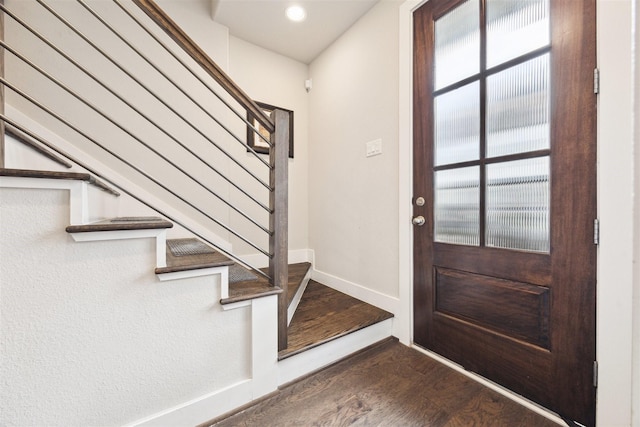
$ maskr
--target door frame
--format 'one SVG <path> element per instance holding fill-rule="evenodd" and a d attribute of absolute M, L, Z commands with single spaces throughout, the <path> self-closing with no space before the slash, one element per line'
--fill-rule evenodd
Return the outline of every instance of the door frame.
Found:
<path fill-rule="evenodd" d="M 599 368 L 599 382 L 597 392 L 597 425 L 632 425 L 632 389 L 636 393 L 633 397 L 640 402 L 640 372 L 631 377 L 632 367 L 640 371 L 640 360 L 632 361 L 633 348 L 640 348 L 640 332 L 633 330 L 634 272 L 633 268 L 634 240 L 629 230 L 640 230 L 640 214 L 633 218 L 633 107 L 632 20 L 633 0 L 597 0 L 597 61 L 600 72 L 600 93 L 598 97 L 597 135 L 598 155 L 598 215 L 601 227 L 597 266 L 597 312 L 596 349 Z M 413 333 L 413 228 L 411 224 L 413 188 L 412 88 L 413 34 L 413 11 L 430 0 L 406 0 L 399 8 L 399 291 L 399 306 L 396 330 L 401 342 L 411 346 Z M 425 351 L 429 355 L 448 364 L 468 376 L 544 415 L 561 422 L 559 418 L 511 392 L 461 368 L 441 357 Z M 638 91 L 635 116 L 640 120 L 640 87 Z M 635 255 L 640 258 L 640 242 L 635 241 Z M 637 267 L 635 280 L 640 281 L 640 267 Z M 640 189 L 640 172 L 635 181 Z M 623 398 L 619 390 L 629 390 Z M 636 141 L 636 149 L 640 151 L 640 142 Z M 636 404 L 635 410 L 640 413 L 640 405 Z M 639 413 L 634 422 L 640 423 Z M 640 158 L 635 164 L 640 169 Z"/>

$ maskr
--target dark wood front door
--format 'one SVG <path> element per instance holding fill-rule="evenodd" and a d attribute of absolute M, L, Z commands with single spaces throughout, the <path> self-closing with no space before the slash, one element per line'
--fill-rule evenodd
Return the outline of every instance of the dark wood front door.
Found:
<path fill-rule="evenodd" d="M 595 268 L 594 221 L 596 217 L 596 153 L 594 76 L 595 62 L 595 0 L 430 0 L 414 13 L 414 342 L 439 354 L 558 413 L 562 417 L 588 425 L 595 425 Z"/>

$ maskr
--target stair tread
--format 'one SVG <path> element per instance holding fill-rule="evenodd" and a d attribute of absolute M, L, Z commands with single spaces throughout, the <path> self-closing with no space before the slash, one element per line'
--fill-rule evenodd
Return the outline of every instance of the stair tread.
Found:
<path fill-rule="evenodd" d="M 0 176 L 7 176 L 31 178 L 65 179 L 72 180 L 90 181 L 92 177 L 89 173 L 58 171 L 31 170 L 29 169 L 20 169 L 2 168 L 0 171 Z"/>
<path fill-rule="evenodd" d="M 229 284 L 229 297 L 221 300 L 221 304 L 227 304 L 275 294 L 281 294 L 282 288 L 272 286 L 265 277 L 260 277 L 254 280 L 243 281 Z M 305 262 L 304 263 L 289 264 L 288 296 L 289 303 L 293 297 L 293 295 L 300 285 L 302 280 L 312 264 Z M 266 273 L 267 269 L 261 269 Z"/>
<path fill-rule="evenodd" d="M 51 171 L 24 169 L 0 168 L 0 176 L 14 177 L 31 178 L 50 179 L 71 180 L 84 181 L 97 187 L 101 190 L 112 194 L 116 196 L 120 196 L 120 193 L 109 186 L 89 173 L 81 172 Z"/>
<path fill-rule="evenodd" d="M 89 224 L 77 225 L 71 225 L 66 228 L 66 231 L 70 233 L 77 233 L 101 231 L 143 230 L 146 229 L 165 229 L 174 227 L 172 223 L 159 217 L 118 217 Z"/>
<path fill-rule="evenodd" d="M 279 359 L 281 360 L 367 327 L 393 317 L 393 314 L 328 287 L 311 279 L 289 326 L 288 333 L 288 348 L 279 352 Z"/>
<path fill-rule="evenodd" d="M 189 254 L 180 256 L 174 255 L 170 248 L 170 242 L 189 241 L 193 241 L 197 239 L 172 239 L 167 241 L 166 254 L 167 267 L 160 267 L 155 270 L 156 274 L 160 274 L 183 271 L 217 267 L 233 265 L 235 263 L 223 254 L 217 251 L 210 253 Z"/>

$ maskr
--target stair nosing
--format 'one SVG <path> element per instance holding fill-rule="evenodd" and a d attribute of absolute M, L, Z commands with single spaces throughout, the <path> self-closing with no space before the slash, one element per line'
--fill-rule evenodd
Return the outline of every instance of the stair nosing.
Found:
<path fill-rule="evenodd" d="M 63 180 L 84 181 L 96 187 L 102 191 L 109 193 L 117 197 L 121 195 L 118 191 L 112 188 L 101 180 L 86 172 L 47 171 L 42 170 L 28 169 L 4 168 L 0 168 L 0 176 L 10 177 L 25 178 L 50 179 Z"/>
<path fill-rule="evenodd" d="M 280 361 L 299 354 L 312 349 L 333 341 L 367 328 L 374 325 L 388 320 L 393 318 L 395 316 L 387 311 L 388 315 L 380 319 L 376 322 L 368 325 L 363 325 L 330 337 L 323 340 L 318 341 L 308 345 L 291 351 L 287 351 L 287 349 L 282 350 L 278 352 L 278 360 Z"/>
<path fill-rule="evenodd" d="M 88 182 L 91 181 L 92 176 L 88 173 L 82 172 L 71 172 L 47 171 L 28 169 L 2 168 L 0 171 L 0 176 L 12 177 L 35 178 L 49 179 L 72 180 L 84 181 Z"/>
<path fill-rule="evenodd" d="M 220 299 L 220 304 L 224 305 L 251 300 L 268 296 L 281 294 L 283 291 L 283 289 L 279 287 L 272 287 L 271 289 L 260 292 L 256 292 L 249 294 L 245 295 L 241 295 Z"/>
<path fill-rule="evenodd" d="M 68 233 L 84 233 L 91 232 L 114 231 L 146 230 L 155 229 L 167 229 L 173 227 L 173 223 L 157 217 L 157 220 L 152 220 L 148 219 L 137 221 L 115 222 L 118 218 L 111 219 L 88 224 L 74 225 L 70 225 L 65 228 Z"/>
<path fill-rule="evenodd" d="M 163 274 L 175 272 L 179 272 L 204 269 L 208 268 L 223 267 L 231 265 L 235 263 L 231 260 L 226 261 L 215 262 L 185 265 L 178 265 L 162 267 L 155 268 L 155 274 Z"/>

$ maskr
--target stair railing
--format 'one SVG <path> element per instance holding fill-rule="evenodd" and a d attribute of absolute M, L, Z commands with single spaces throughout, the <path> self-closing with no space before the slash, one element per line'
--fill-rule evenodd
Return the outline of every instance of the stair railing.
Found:
<path fill-rule="evenodd" d="M 189 231 L 231 258 L 252 269 L 259 275 L 268 279 L 271 285 L 283 289 L 278 301 L 279 349 L 287 348 L 288 211 L 289 113 L 279 110 L 273 111 L 270 118 L 153 0 L 132 0 L 148 17 L 148 24 L 119 0 L 113 0 L 114 9 L 136 25 L 142 34 L 151 38 L 180 66 L 184 75 L 196 80 L 223 105 L 228 114 L 214 113 L 179 83 L 183 78 L 171 78 L 157 59 L 152 59 L 111 23 L 85 0 L 76 1 L 100 25 L 102 30 L 110 32 L 129 48 L 126 54 L 109 52 L 82 31 L 76 25 L 44 0 L 28 0 L 37 4 L 50 15 L 46 25 L 59 25 L 62 31 L 67 31 L 127 77 L 130 82 L 148 93 L 155 103 L 151 108 L 143 109 L 127 96 L 124 89 L 112 86 L 71 53 L 72 49 L 56 45 L 25 18 L 6 7 L 4 0 L 0 0 L 0 32 L 6 28 L 6 19 L 30 34 L 41 47 L 56 55 L 55 62 L 70 67 L 119 101 L 143 122 L 161 134 L 216 177 L 222 180 L 247 203 L 268 214 L 268 225 L 236 206 L 229 197 L 221 194 L 170 156 L 141 131 L 118 119 L 116 114 L 62 81 L 17 46 L 7 43 L 5 34 L 0 34 L 0 123 L 2 127 L 0 147 L 0 168 L 4 158 L 4 124 L 8 124 L 111 184 Z M 83 141 L 87 141 L 129 169 L 131 176 L 152 183 L 171 197 L 184 204 L 185 208 L 203 216 L 238 240 L 268 257 L 268 268 L 266 272 L 249 264 L 201 233 L 185 221 L 176 218 L 111 179 L 90 165 L 62 150 L 5 114 L 3 107 L 6 100 L 5 90 L 63 126 Z M 6 78 L 3 70 L 5 55 L 38 75 L 48 85 L 67 94 L 80 106 L 108 123 L 113 132 L 117 132 L 154 155 L 159 161 L 189 180 L 194 189 L 202 190 L 240 217 L 244 224 L 267 234 L 268 248 L 241 233 L 236 226 L 199 205 L 183 191 L 178 191 L 163 177 L 148 171 L 135 159 L 127 158 L 81 123 L 77 123 L 48 105 L 48 99 L 39 99 L 24 88 Z M 203 113 L 221 130 L 224 137 L 241 144 L 252 164 L 238 155 L 191 120 L 186 113 L 175 107 L 128 67 L 124 58 L 132 52 L 189 101 L 194 109 Z M 171 129 L 152 112 L 157 108 L 163 108 L 209 145 L 232 166 L 268 192 L 268 204 L 238 181 L 229 172 L 207 160 L 210 155 L 201 153 L 186 141 L 191 138 Z M 228 123 L 230 116 L 269 146 L 269 160 L 265 160 L 232 130 L 237 123 Z M 204 78 L 170 46 L 171 41 L 186 53 L 213 81 Z M 149 24 L 155 23 L 171 39 L 168 44 Z M 255 170 L 255 163 L 267 169 L 268 179 L 261 178 Z M 253 123 L 252 117 L 271 136 L 267 139 Z"/>

